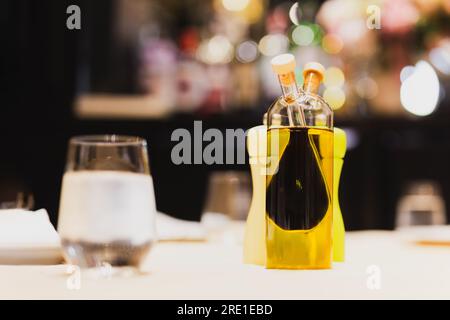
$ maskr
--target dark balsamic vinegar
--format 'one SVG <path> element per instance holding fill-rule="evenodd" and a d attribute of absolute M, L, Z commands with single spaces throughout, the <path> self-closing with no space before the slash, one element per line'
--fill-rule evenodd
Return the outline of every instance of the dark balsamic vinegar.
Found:
<path fill-rule="evenodd" d="M 328 268 L 330 263 L 331 244 L 332 202 L 331 196 L 333 173 L 333 133 L 330 129 L 299 127 L 283 127 L 268 129 L 268 158 L 276 162 L 277 167 L 273 174 L 268 173 L 266 178 L 267 186 L 266 192 L 267 246 L 268 251 L 267 266 L 277 268 Z"/>

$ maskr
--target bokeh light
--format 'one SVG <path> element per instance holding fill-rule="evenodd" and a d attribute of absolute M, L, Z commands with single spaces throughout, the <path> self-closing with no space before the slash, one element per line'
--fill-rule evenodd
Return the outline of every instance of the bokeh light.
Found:
<path fill-rule="evenodd" d="M 403 67 L 400 73 L 400 78 L 401 82 L 403 82 L 414 73 L 414 71 L 415 67 L 413 66 L 408 65 L 408 66 Z"/>
<path fill-rule="evenodd" d="M 344 85 L 345 79 L 344 72 L 343 74 L 342 70 L 336 67 L 331 67 L 327 69 L 326 70 L 324 76 L 324 85 L 327 87 L 332 87 L 334 86 L 341 87 Z"/>
<path fill-rule="evenodd" d="M 356 92 L 361 98 L 366 99 L 372 99 L 376 97 L 379 91 L 378 86 L 375 80 L 369 77 L 364 77 L 358 80 L 357 81 L 355 87 Z"/>
<path fill-rule="evenodd" d="M 435 109 L 439 100 L 440 84 L 436 73 L 430 64 L 425 61 L 419 61 L 414 68 L 413 73 L 402 82 L 400 93 L 400 97 L 401 103 L 406 110 L 411 113 L 418 116 L 425 116 L 431 114 Z"/>
<path fill-rule="evenodd" d="M 339 109 L 344 105 L 346 98 L 344 91 L 340 87 L 334 86 L 332 87 L 327 87 L 324 92 L 323 96 L 324 100 L 328 103 L 333 110 L 335 110 Z"/>
<path fill-rule="evenodd" d="M 269 34 L 262 37 L 259 43 L 258 47 L 260 51 L 263 55 L 269 56 L 273 56 L 287 51 L 289 43 L 289 39 L 283 34 L 277 33 L 275 34 Z"/>
<path fill-rule="evenodd" d="M 222 0 L 222 3 L 225 8 L 230 11 L 241 11 L 245 9 L 249 4 L 250 0 Z"/>
<path fill-rule="evenodd" d="M 329 34 L 325 35 L 322 40 L 322 47 L 325 52 L 329 54 L 337 54 L 341 52 L 343 48 L 344 44 L 342 40 L 338 35 L 333 34 Z"/>
<path fill-rule="evenodd" d="M 244 63 L 248 63 L 254 61 L 258 56 L 258 46 L 256 42 L 249 40 L 243 42 L 239 44 L 236 50 L 236 56 L 237 60 Z"/>
<path fill-rule="evenodd" d="M 431 63 L 442 73 L 446 75 L 450 75 L 450 44 L 447 44 L 447 46 L 434 48 L 430 51 L 429 55 Z"/>
<path fill-rule="evenodd" d="M 246 8 L 243 13 L 244 17 L 248 22 L 249 23 L 257 23 L 261 20 L 264 13 L 264 6 L 262 1 L 260 0 L 250 0 L 249 4 Z"/>
<path fill-rule="evenodd" d="M 350 20 L 343 23 L 339 27 L 337 31 L 339 35 L 343 42 L 351 44 L 357 43 L 360 39 L 364 37 L 368 31 L 366 24 L 364 19 L 353 19 L 355 20 Z"/>
<path fill-rule="evenodd" d="M 314 34 L 313 44 L 318 45 L 320 45 L 322 40 L 324 31 L 320 25 L 313 23 L 311 24 L 309 24 L 308 27 L 310 27 Z"/>
<path fill-rule="evenodd" d="M 220 35 L 216 35 L 210 39 L 202 41 L 199 47 L 198 51 L 198 55 L 199 59 L 206 63 L 211 64 L 223 64 L 228 63 L 232 60 L 233 56 L 233 46 L 226 36 Z"/>
<path fill-rule="evenodd" d="M 346 140 L 347 150 L 351 150 L 356 148 L 360 143 L 361 137 L 360 139 L 360 135 L 357 130 L 356 130 L 352 128 L 343 128 L 346 134 Z"/>
<path fill-rule="evenodd" d="M 307 46 L 311 44 L 314 40 L 315 35 L 313 29 L 310 27 L 306 25 L 300 25 L 295 27 L 292 33 L 292 39 L 295 44 L 302 46 Z"/>
<path fill-rule="evenodd" d="M 302 12 L 297 1 L 291 7 L 289 11 L 289 17 L 292 23 L 296 25 L 299 25 L 301 20 Z"/>

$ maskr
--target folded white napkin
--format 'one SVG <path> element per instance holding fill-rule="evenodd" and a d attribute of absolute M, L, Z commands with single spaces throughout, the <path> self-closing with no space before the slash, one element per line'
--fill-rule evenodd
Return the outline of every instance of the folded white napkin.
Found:
<path fill-rule="evenodd" d="M 206 239 L 206 231 L 204 227 L 201 223 L 177 219 L 160 212 L 157 213 L 156 223 L 158 238 L 159 240 L 168 241 L 180 241 L 184 240 L 193 241 L 200 241 Z"/>
<path fill-rule="evenodd" d="M 0 210 L 0 264 L 51 264 L 60 262 L 62 258 L 59 236 L 50 221 L 46 210 L 42 209 L 34 212 L 20 209 L 10 209 L 6 210 Z"/>
<path fill-rule="evenodd" d="M 46 210 L 29 211 L 20 209 L 10 209 L 6 210 L 0 210 L 0 264 L 55 264 L 62 261 L 62 253 L 60 241 L 58 234 L 50 221 Z M 186 221 L 174 218 L 162 213 L 158 212 L 156 218 L 158 239 L 165 241 L 171 240 L 176 241 L 200 241 L 206 239 L 206 231 L 204 227 L 201 223 L 197 222 Z"/>

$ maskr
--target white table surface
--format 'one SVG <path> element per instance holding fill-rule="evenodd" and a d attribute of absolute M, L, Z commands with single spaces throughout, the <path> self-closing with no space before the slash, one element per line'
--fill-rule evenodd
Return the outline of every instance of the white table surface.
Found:
<path fill-rule="evenodd" d="M 301 271 L 293 270 L 267 270 L 261 267 L 242 264 L 242 248 L 235 234 L 224 234 L 209 242 L 171 242 L 160 243 L 155 247 L 147 261 L 148 274 L 125 278 L 95 279 L 82 272 L 79 287 L 68 285 L 68 281 L 67 266 L 62 265 L 50 266 L 0 266 L 0 299 L 318 299 L 342 299 L 353 298 L 357 299 L 442 298 L 450 299 L 450 247 L 422 247 L 406 242 L 398 237 L 398 233 L 385 231 L 347 232 L 347 262 L 335 264 L 332 270 Z M 380 285 L 379 289 L 367 285 L 374 275 L 372 270 L 380 270 Z"/>

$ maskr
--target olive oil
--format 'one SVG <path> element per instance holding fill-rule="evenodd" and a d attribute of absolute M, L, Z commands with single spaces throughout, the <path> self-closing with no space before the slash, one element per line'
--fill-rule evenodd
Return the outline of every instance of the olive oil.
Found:
<path fill-rule="evenodd" d="M 327 128 L 293 127 L 283 127 L 268 129 L 268 157 L 272 170 L 268 170 L 266 178 L 266 228 L 267 268 L 308 269 L 330 268 L 332 259 L 332 223 L 333 217 L 332 194 L 333 168 L 333 132 Z"/>

